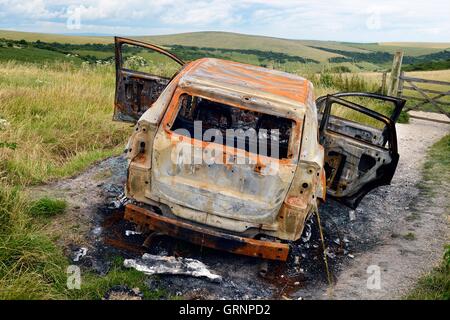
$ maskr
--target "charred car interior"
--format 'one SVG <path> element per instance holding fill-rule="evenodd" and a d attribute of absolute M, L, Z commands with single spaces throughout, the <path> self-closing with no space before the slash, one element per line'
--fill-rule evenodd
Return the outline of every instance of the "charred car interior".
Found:
<path fill-rule="evenodd" d="M 264 146 L 268 146 L 267 155 L 281 159 L 288 157 L 288 147 L 291 130 L 294 124 L 292 120 L 254 111 L 241 109 L 203 98 L 184 94 L 179 98 L 179 110 L 176 118 L 171 130 L 176 130 L 185 129 L 190 137 L 194 136 L 194 121 L 201 121 L 202 125 L 202 137 L 209 130 L 217 130 L 219 134 L 212 133 L 212 139 L 207 141 L 228 145 L 228 147 L 240 149 L 257 154 L 264 153 L 257 149 Z M 236 136 L 231 139 L 221 139 L 222 141 L 217 141 L 217 137 L 226 137 L 228 129 L 237 130 L 242 129 L 241 134 Z M 273 139 L 279 144 L 279 153 L 271 152 L 270 146 Z M 244 130 L 250 130 L 255 135 L 255 139 L 248 135 L 244 135 Z M 265 143 L 254 143 L 262 139 L 266 139 Z M 278 131 L 277 135 L 271 134 L 274 129 Z"/>
<path fill-rule="evenodd" d="M 364 196 L 373 188 L 391 183 L 398 161 L 398 155 L 395 124 L 405 103 L 402 99 L 369 93 L 339 93 L 314 99 L 313 86 L 309 81 L 299 76 L 265 68 L 219 59 L 205 58 L 186 63 L 166 50 L 151 44 L 124 38 L 116 38 L 116 86 L 114 120 L 136 123 L 135 128 L 127 144 L 128 174 L 125 192 L 128 201 L 125 208 L 125 219 L 132 221 L 148 232 L 157 232 L 204 246 L 255 257 L 285 261 L 289 252 L 289 241 L 296 241 L 301 237 L 306 220 L 318 212 L 319 206 L 328 196 L 352 208 L 356 208 Z M 172 60 L 178 69 L 171 78 L 154 72 L 151 68 L 143 71 L 130 69 L 122 49 L 125 44 L 138 47 L 133 54 L 139 54 L 139 50 L 148 51 Z M 363 106 L 364 98 L 391 105 L 390 114 L 382 114 Z M 241 163 L 235 162 L 240 155 L 246 160 Z"/>

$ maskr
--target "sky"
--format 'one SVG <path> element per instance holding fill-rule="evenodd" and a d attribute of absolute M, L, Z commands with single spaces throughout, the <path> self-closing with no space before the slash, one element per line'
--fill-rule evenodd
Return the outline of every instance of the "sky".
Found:
<path fill-rule="evenodd" d="M 224 31 L 296 39 L 330 40 L 356 42 L 407 41 L 450 42 L 450 0 L 440 0 L 416 1 L 412 0 L 375 0 L 371 1 L 341 0 L 326 1 L 312 0 L 223 0 L 201 1 L 177 0 L 87 0 L 78 1 L 66 0 L 61 1 L 51 0 L 0 0 L 0 29 L 52 33 L 75 34 L 130 35 L 155 35 L 199 31 Z"/>

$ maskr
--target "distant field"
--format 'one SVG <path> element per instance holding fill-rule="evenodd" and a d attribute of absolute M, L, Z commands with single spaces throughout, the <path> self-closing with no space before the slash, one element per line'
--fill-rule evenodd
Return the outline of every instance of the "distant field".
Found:
<path fill-rule="evenodd" d="M 14 40 L 18 40 L 35 41 L 39 40 L 47 42 L 74 43 L 72 44 L 98 43 L 113 43 L 113 37 L 101 37 L 79 36 L 74 36 L 54 34 L 37 33 L 0 30 L 0 38 L 5 38 Z"/>
<path fill-rule="evenodd" d="M 159 44 L 166 45 L 177 44 L 186 46 L 209 47 L 236 49 L 254 49 L 264 51 L 272 51 L 295 55 L 324 62 L 329 58 L 339 55 L 312 48 L 297 40 L 283 39 L 268 37 L 219 32 L 199 32 L 197 33 L 190 33 L 170 35 L 161 36 L 135 37 L 145 41 L 152 41 Z"/>
<path fill-rule="evenodd" d="M 389 45 L 384 45 L 380 43 L 366 44 L 359 43 L 357 44 L 348 44 L 348 46 L 356 48 L 365 49 L 371 51 L 379 51 L 383 52 L 394 53 L 400 50 L 404 52 L 405 55 L 413 56 L 417 56 L 429 54 L 433 53 L 438 52 L 447 48 L 446 43 L 443 48 L 438 48 L 434 46 L 419 45 L 415 46 L 411 46 L 411 43 L 400 43 Z"/>
<path fill-rule="evenodd" d="M 430 48 L 443 49 L 450 48 L 450 42 L 381 42 L 380 45 L 385 46 L 399 46 L 414 47 L 421 48 L 419 47 Z"/>
<path fill-rule="evenodd" d="M 27 48 L 23 49 L 19 48 L 0 48 L 0 60 L 14 60 L 20 62 L 44 62 L 63 61 L 70 62 L 79 63 L 82 61 L 76 57 L 71 57 L 61 53 L 47 50 L 43 50 L 38 48 Z"/>
<path fill-rule="evenodd" d="M 407 75 L 414 77 L 424 78 L 427 79 L 434 80 L 438 80 L 450 82 L 450 70 L 439 70 L 437 71 L 426 71 L 408 72 Z"/>
<path fill-rule="evenodd" d="M 450 62 L 450 50 L 442 50 L 448 47 L 449 43 L 356 43 L 329 41 L 303 40 L 294 40 L 220 32 L 196 32 L 159 36 L 150 36 L 134 37 L 144 41 L 156 43 L 165 47 L 184 60 L 189 61 L 204 57 L 213 57 L 257 65 L 298 74 L 310 79 L 315 78 L 315 74 L 343 74 L 353 79 L 348 81 L 341 77 L 328 78 L 324 77 L 316 79 L 316 82 L 325 81 L 323 88 L 329 88 L 331 80 L 336 88 L 342 91 L 349 90 L 370 91 L 378 90 L 381 82 L 381 72 L 390 69 L 392 54 L 399 49 L 405 50 L 404 63 L 404 70 L 435 70 L 447 68 Z M 0 61 L 12 61 L 41 64 L 68 63 L 78 66 L 84 63 L 91 64 L 114 64 L 113 37 L 93 37 L 58 35 L 4 31 L 0 31 Z M 161 69 L 160 55 L 150 54 L 137 47 L 128 52 L 123 51 L 125 59 L 133 58 L 130 63 L 143 63 L 142 68 L 149 69 Z M 450 70 L 427 72 L 410 72 L 415 76 L 446 81 L 450 81 Z"/>
<path fill-rule="evenodd" d="M 329 59 L 336 58 L 343 58 L 337 63 L 333 63 L 332 66 L 338 66 L 343 65 L 349 67 L 351 71 L 375 71 L 389 68 L 390 55 L 399 50 L 405 51 L 405 56 L 416 57 L 438 53 L 450 47 L 450 43 L 417 43 L 409 42 L 363 43 L 354 43 L 330 41 L 306 40 L 296 40 L 222 32 L 193 32 L 188 33 L 154 36 L 136 36 L 132 38 L 155 43 L 163 46 L 170 47 L 174 45 L 180 45 L 185 47 L 234 49 L 246 50 L 270 51 L 303 58 L 307 60 L 314 60 L 320 62 L 320 66 L 307 66 L 317 71 L 329 64 Z M 89 43 L 108 44 L 113 43 L 113 37 L 101 36 L 76 36 L 20 32 L 0 30 L 0 38 L 18 40 L 52 42 L 75 44 L 85 44 Z M 255 64 L 259 63 L 254 57 L 233 52 L 228 54 L 229 59 Z M 299 69 L 299 65 L 291 63 L 283 69 L 294 70 Z M 381 52 L 389 54 L 380 60 L 380 55 L 373 57 L 374 52 Z M 104 58 L 108 55 L 104 53 L 94 55 L 99 58 Z M 358 61 L 354 61 L 355 54 L 360 54 Z M 425 60 L 436 59 L 436 57 L 431 56 Z M 89 54 L 86 52 L 78 52 L 82 54 Z M 268 63 L 264 60 L 263 65 Z"/>

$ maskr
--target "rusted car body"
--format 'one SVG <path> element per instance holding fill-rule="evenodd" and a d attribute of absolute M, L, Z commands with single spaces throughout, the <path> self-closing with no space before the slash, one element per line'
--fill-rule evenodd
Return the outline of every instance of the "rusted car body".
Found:
<path fill-rule="evenodd" d="M 130 202 L 126 205 L 125 218 L 147 229 L 205 246 L 241 254 L 277 260 L 287 260 L 289 248 L 288 242 L 298 240 L 302 233 L 305 221 L 318 210 L 319 203 L 325 200 L 327 194 L 354 208 L 367 192 L 380 185 L 389 184 L 398 161 L 395 131 L 395 123 L 405 101 L 399 99 L 375 95 L 370 98 L 391 102 L 395 108 L 389 118 L 343 98 L 361 95 L 357 93 L 338 94 L 319 98 L 316 105 L 312 84 L 302 77 L 282 72 L 225 60 L 205 58 L 186 63 L 160 47 L 130 39 L 116 38 L 116 88 L 114 120 L 137 122 L 127 145 L 128 174 L 125 192 Z M 171 59 L 181 67 L 171 79 L 125 68 L 122 50 L 123 45 L 130 45 L 155 52 Z M 336 104 L 371 117 L 385 126 L 381 130 L 333 116 L 331 110 Z M 228 139 L 230 130 L 234 130 L 234 136 Z"/>

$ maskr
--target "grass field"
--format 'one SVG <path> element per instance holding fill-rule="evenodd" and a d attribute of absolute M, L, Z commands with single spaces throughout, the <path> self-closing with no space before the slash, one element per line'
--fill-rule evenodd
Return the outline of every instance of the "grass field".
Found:
<path fill-rule="evenodd" d="M 0 117 L 7 120 L 10 125 L 0 132 L 1 141 L 17 143 L 17 148 L 1 155 L 7 159 L 2 159 L 0 171 L 7 174 L 2 178 L 8 183 L 25 185 L 47 181 L 51 178 L 73 174 L 76 170 L 109 153 L 117 146 L 123 143 L 128 131 L 126 126 L 111 122 L 112 107 L 114 90 L 114 80 L 112 67 L 100 67 L 88 69 L 75 68 L 71 65 L 61 64 L 54 68 L 49 68 L 13 63 L 1 64 L 0 75 Z"/>
<path fill-rule="evenodd" d="M 112 37 L 105 37 L 75 36 L 52 34 L 40 33 L 24 32 L 4 30 L 0 30 L 0 38 L 4 38 L 16 40 L 36 41 L 39 40 L 47 42 L 72 43 L 76 44 L 95 43 L 112 43 L 113 41 Z"/>
<path fill-rule="evenodd" d="M 133 38 L 169 47 L 173 45 L 214 48 L 248 50 L 258 50 L 267 52 L 271 51 L 318 61 L 320 65 L 311 65 L 307 67 L 319 71 L 330 58 L 345 57 L 345 52 L 351 53 L 370 54 L 377 52 L 382 52 L 391 54 L 399 50 L 403 50 L 407 56 L 416 57 L 441 52 L 446 49 L 450 49 L 450 43 L 353 43 L 330 41 L 304 40 L 296 40 L 223 32 L 194 32 L 189 33 L 155 36 L 134 36 Z M 113 42 L 113 37 L 72 36 L 21 32 L 0 30 L 0 38 L 19 40 L 23 39 L 30 42 L 37 41 L 77 44 L 85 44 L 89 43 L 108 44 Z M 374 57 L 369 57 L 367 61 L 361 61 L 353 65 L 352 69 L 371 71 L 386 69 L 390 67 L 389 63 L 372 61 Z M 259 62 L 249 55 L 241 56 L 234 54 L 230 59 L 257 64 Z M 301 69 L 298 65 L 291 65 L 283 66 L 286 71 Z M 97 55 L 105 57 L 105 53 Z M 332 52 L 337 50 L 343 53 Z M 334 65 L 343 65 L 339 63 Z"/>
<path fill-rule="evenodd" d="M 0 53 L 0 60 L 9 60 L 13 57 L 14 61 L 23 62 L 35 62 L 38 60 L 44 62 L 51 63 L 55 61 L 63 61 L 68 62 L 81 63 L 80 59 L 76 57 L 71 57 L 58 52 L 49 51 L 36 48 L 28 48 L 24 49 L 14 48 L 1 48 Z"/>
<path fill-rule="evenodd" d="M 62 253 L 62 249 L 55 245 L 50 234 L 45 233 L 46 219 L 41 218 L 61 213 L 64 206 L 47 200 L 39 205 L 33 205 L 27 197 L 25 191 L 27 186 L 48 181 L 56 178 L 73 175 L 96 161 L 120 152 L 129 133 L 129 126 L 111 122 L 114 82 L 112 67 L 97 67 L 93 69 L 75 69 L 73 65 L 61 64 L 49 67 L 14 63 L 0 63 L 0 116 L 3 120 L 0 127 L 0 235 L 0 299 L 11 298 L 64 298 L 71 294 L 65 290 L 65 268 L 68 262 Z"/>
<path fill-rule="evenodd" d="M 388 44 L 384 43 L 364 44 L 351 44 L 348 46 L 367 50 L 372 51 L 379 51 L 393 53 L 397 51 L 402 50 L 405 55 L 418 56 L 438 52 L 450 48 L 450 43 L 442 43 L 441 46 L 437 46 L 437 44 L 431 43 L 427 43 L 423 44 L 419 43 L 403 43 L 399 42 L 397 43 L 392 43 Z"/>

